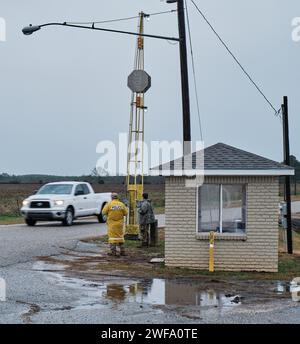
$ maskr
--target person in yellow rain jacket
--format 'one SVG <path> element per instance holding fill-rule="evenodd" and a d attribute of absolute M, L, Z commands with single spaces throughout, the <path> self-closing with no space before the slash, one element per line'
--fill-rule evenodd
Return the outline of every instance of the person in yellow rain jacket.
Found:
<path fill-rule="evenodd" d="M 109 240 L 108 240 L 110 247 L 110 251 L 109 255 L 117 256 L 117 245 L 120 250 L 120 255 L 125 255 L 125 249 L 124 242 L 125 244 L 124 235 L 124 217 L 129 213 L 126 207 L 118 198 L 118 194 L 112 193 L 111 198 L 112 196 L 112 200 L 110 203 L 106 204 L 102 211 L 102 215 L 103 215 L 107 218 L 108 234 Z"/>

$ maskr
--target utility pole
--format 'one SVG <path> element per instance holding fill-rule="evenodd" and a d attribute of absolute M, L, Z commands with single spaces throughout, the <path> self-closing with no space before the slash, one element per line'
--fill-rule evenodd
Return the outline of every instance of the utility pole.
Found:
<path fill-rule="evenodd" d="M 284 197 L 286 204 L 287 212 L 286 216 L 287 220 L 287 251 L 289 254 L 293 254 L 292 226 L 291 211 L 291 183 L 290 176 L 285 176 L 285 193 Z M 288 98 L 286 95 L 283 99 L 282 109 L 283 123 L 283 141 L 284 163 L 290 167 L 290 156 L 289 133 L 289 129 L 288 106 Z"/>
<path fill-rule="evenodd" d="M 185 15 L 184 0 L 167 0 L 167 3 L 173 3 L 177 2 L 178 20 L 179 35 L 180 43 L 179 41 L 180 54 L 181 76 L 182 102 L 183 129 L 184 153 L 185 155 L 191 153 L 191 134 L 190 111 L 190 102 L 189 89 L 188 66 L 187 53 L 186 38 Z"/>

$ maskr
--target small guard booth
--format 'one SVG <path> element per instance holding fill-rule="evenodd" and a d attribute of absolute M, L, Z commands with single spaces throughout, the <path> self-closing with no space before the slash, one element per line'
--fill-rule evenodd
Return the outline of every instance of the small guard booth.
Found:
<path fill-rule="evenodd" d="M 215 232 L 214 256 L 214 269 L 221 271 L 255 271 L 274 272 L 278 271 L 278 226 L 279 204 L 279 176 L 294 175 L 294 169 L 285 165 L 222 143 L 219 143 L 189 155 L 194 163 L 199 153 L 204 159 L 204 172 L 203 183 L 194 187 L 188 186 L 186 181 L 194 178 L 183 175 L 178 176 L 173 172 L 174 168 L 182 158 L 173 161 L 167 164 L 167 174 L 163 172 L 165 164 L 153 169 L 158 174 L 165 176 L 165 214 L 166 218 L 165 235 L 165 258 L 166 266 L 207 270 L 209 265 L 209 232 Z"/>

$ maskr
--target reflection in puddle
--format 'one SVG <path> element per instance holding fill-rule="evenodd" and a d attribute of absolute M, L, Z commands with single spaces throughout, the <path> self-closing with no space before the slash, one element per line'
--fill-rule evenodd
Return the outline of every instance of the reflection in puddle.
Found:
<path fill-rule="evenodd" d="M 241 304 L 241 297 L 237 295 L 233 295 L 218 293 L 213 290 L 203 291 L 196 283 L 194 284 L 158 279 L 154 279 L 150 281 L 137 282 L 130 284 L 122 284 L 110 283 L 106 284 L 106 291 L 102 296 L 113 301 L 120 302 L 124 301 L 160 305 L 178 305 L 182 306 L 189 305 L 205 307 L 230 307 Z"/>
<path fill-rule="evenodd" d="M 113 277 L 109 277 L 99 282 L 70 277 L 54 271 L 53 266 L 44 263 L 35 265 L 35 270 L 44 270 L 48 277 L 52 279 L 55 284 L 59 284 L 64 289 L 73 289 L 78 295 L 78 299 L 71 304 L 73 309 L 81 309 L 102 308 L 109 304 L 134 303 L 141 304 L 179 306 L 197 306 L 201 312 L 220 312 L 232 310 L 242 304 L 244 298 L 240 295 L 227 293 L 223 291 L 205 288 L 205 284 L 196 281 L 192 282 L 187 280 L 147 279 L 129 279 Z M 277 282 L 275 291 L 279 294 L 291 294 L 294 301 L 300 301 L 300 279 L 294 279 L 291 283 Z M 274 294 L 274 282 L 271 282 L 273 292 Z M 270 288 L 270 282 L 266 287 Z M 249 294 L 247 298 L 249 302 Z"/>
<path fill-rule="evenodd" d="M 128 284 L 121 284 L 109 283 L 105 284 L 106 288 L 106 293 L 103 294 L 103 297 L 107 298 L 113 301 L 125 301 L 141 303 L 145 303 L 161 305 L 165 304 L 165 284 L 164 280 L 155 279 L 150 281 L 135 282 Z"/>
<path fill-rule="evenodd" d="M 106 282 L 93 282 L 82 279 L 64 276 L 60 274 L 52 272 L 47 271 L 48 276 L 63 287 L 75 289 L 80 293 L 80 301 L 76 304 L 74 308 L 88 308 L 93 305 L 100 304 L 106 301 L 117 303 L 129 302 L 142 304 L 163 305 L 191 306 L 210 307 L 219 307 L 223 308 L 236 306 L 241 304 L 241 297 L 237 295 L 233 295 L 216 292 L 213 290 L 205 290 L 198 284 L 185 281 L 176 281 L 159 279 L 147 280 L 141 280 L 137 281 L 131 280 L 111 278 Z"/>

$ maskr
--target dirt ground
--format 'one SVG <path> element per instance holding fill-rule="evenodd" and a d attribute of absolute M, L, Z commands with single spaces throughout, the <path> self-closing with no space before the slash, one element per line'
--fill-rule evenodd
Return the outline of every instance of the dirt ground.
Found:
<path fill-rule="evenodd" d="M 91 275 L 95 274 L 139 278 L 182 278 L 210 280 L 212 279 L 223 280 L 231 279 L 246 280 L 284 280 L 288 281 L 292 279 L 296 276 L 300 276 L 300 254 L 288 255 L 282 252 L 279 253 L 279 269 L 278 273 L 244 272 L 217 272 L 211 273 L 207 271 L 178 268 L 171 268 L 165 267 L 164 263 L 149 263 L 152 258 L 164 258 L 164 232 L 162 228 L 159 232 L 159 243 L 157 247 L 139 248 L 140 243 L 136 241 L 126 241 L 126 249 L 127 255 L 124 257 L 111 257 L 107 255 L 108 250 L 107 237 L 105 236 L 94 238 L 88 238 L 83 241 L 87 244 L 92 244 L 97 245 L 100 254 L 96 256 L 83 256 L 71 251 L 61 261 L 56 257 L 39 257 L 39 259 L 49 263 L 61 264 L 65 266 L 65 271 L 81 275 Z"/>

